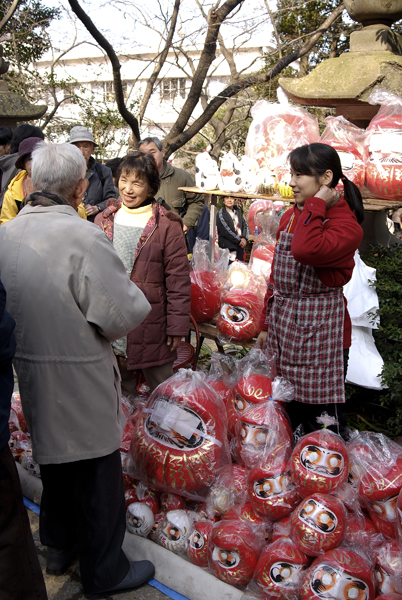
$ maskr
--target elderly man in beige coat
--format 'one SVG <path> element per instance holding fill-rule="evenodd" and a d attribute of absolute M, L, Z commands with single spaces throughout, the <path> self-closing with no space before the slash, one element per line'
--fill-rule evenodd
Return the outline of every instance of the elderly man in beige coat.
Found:
<path fill-rule="evenodd" d="M 129 562 L 121 548 L 125 530 L 125 505 L 119 448 L 125 420 L 121 408 L 119 372 L 110 343 L 138 326 L 150 311 L 150 306 L 143 294 L 129 279 L 123 265 L 106 235 L 96 226 L 79 218 L 77 208 L 87 187 L 85 159 L 77 148 L 69 144 L 42 144 L 32 153 L 32 179 L 34 191 L 28 198 L 29 203 L 16 218 L 0 228 L 0 272 L 7 291 L 7 309 L 16 321 L 17 350 L 15 360 L 24 412 L 31 434 L 34 459 L 40 464 L 43 486 L 40 522 L 41 542 L 48 547 L 47 571 L 57 575 L 65 572 L 78 550 L 82 583 L 87 598 L 104 598 L 115 592 L 133 588 L 151 579 L 155 567 L 148 561 Z"/>

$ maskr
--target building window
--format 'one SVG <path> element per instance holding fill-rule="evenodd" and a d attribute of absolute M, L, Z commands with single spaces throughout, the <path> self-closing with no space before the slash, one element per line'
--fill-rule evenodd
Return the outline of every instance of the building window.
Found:
<path fill-rule="evenodd" d="M 182 98 L 185 98 L 186 92 L 186 80 L 183 78 L 165 78 L 160 82 L 161 98 L 163 100 L 174 100 L 178 95 Z"/>
<path fill-rule="evenodd" d="M 114 94 L 113 81 L 98 81 L 96 82 L 92 82 L 91 87 L 92 92 L 94 95 L 96 101 L 102 101 L 109 103 L 114 103 Z"/>

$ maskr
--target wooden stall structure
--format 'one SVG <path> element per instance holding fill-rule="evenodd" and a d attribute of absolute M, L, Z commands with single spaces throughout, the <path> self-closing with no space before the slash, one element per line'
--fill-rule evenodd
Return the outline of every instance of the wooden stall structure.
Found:
<path fill-rule="evenodd" d="M 401 241 L 390 233 L 387 226 L 387 221 L 388 211 L 392 211 L 396 210 L 402 206 L 402 198 L 399 200 L 392 201 L 375 198 L 365 198 L 363 201 L 365 213 L 365 220 L 363 224 L 364 235 L 360 250 L 362 253 L 366 252 L 370 244 L 380 244 L 387 246 L 401 243 Z M 242 192 L 230 192 L 217 189 L 211 190 L 204 190 L 197 187 L 184 187 L 179 189 L 186 192 L 197 193 L 202 193 L 206 202 L 210 207 L 209 249 L 208 253 L 212 266 L 214 259 L 213 247 L 215 236 L 218 197 L 225 197 L 229 196 L 235 198 L 256 200 L 257 199 L 267 199 L 273 201 L 282 200 L 290 205 L 294 203 L 294 199 L 262 194 L 249 194 Z M 204 338 L 213 340 L 221 353 L 223 349 L 217 338 L 217 327 L 212 323 L 210 324 L 199 324 L 199 329 L 201 337 L 201 345 Z M 237 344 L 245 347 L 250 348 L 255 344 L 251 343 Z"/>

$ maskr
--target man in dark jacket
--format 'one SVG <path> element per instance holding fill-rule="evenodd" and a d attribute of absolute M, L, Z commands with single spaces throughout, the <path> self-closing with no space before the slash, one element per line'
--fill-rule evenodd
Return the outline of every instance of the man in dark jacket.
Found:
<path fill-rule="evenodd" d="M 5 311 L 6 299 L 6 292 L 0 280 L 0 595 L 3 600 L 47 600 L 46 590 L 34 543 L 26 510 L 24 506 L 20 482 L 14 460 L 8 445 L 9 435 L 9 420 L 12 394 L 14 383 L 12 361 L 15 351 L 16 344 L 13 331 L 15 326 L 14 319 Z"/>
<path fill-rule="evenodd" d="M 179 187 L 194 187 L 195 183 L 190 174 L 183 170 L 175 167 L 169 163 L 164 158 L 164 152 L 161 141 L 156 137 L 148 137 L 140 141 L 138 148 L 140 151 L 153 156 L 157 166 L 161 181 L 161 185 L 159 191 L 159 196 L 163 198 L 172 212 L 179 213 L 183 220 L 183 229 L 184 233 L 195 227 L 204 209 L 204 197 L 200 193 L 179 191 Z"/>
<path fill-rule="evenodd" d="M 87 212 L 88 220 L 93 222 L 97 214 L 106 208 L 107 200 L 116 196 L 113 180 L 112 171 L 107 167 L 95 161 L 92 154 L 97 145 L 94 141 L 93 135 L 91 131 L 85 127 L 81 126 L 75 126 L 70 131 L 70 143 L 78 147 L 85 159 L 87 164 L 87 172 L 86 177 L 89 181 L 89 185 L 87 190 L 83 199 L 83 203 Z"/>

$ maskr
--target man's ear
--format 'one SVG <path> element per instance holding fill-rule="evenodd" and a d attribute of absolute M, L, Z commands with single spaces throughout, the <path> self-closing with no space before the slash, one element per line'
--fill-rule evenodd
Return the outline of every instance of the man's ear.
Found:
<path fill-rule="evenodd" d="M 89 184 L 89 180 L 85 178 L 84 179 L 80 179 L 72 195 L 72 199 L 77 208 L 78 206 L 82 201 L 84 195 L 87 189 Z"/>

